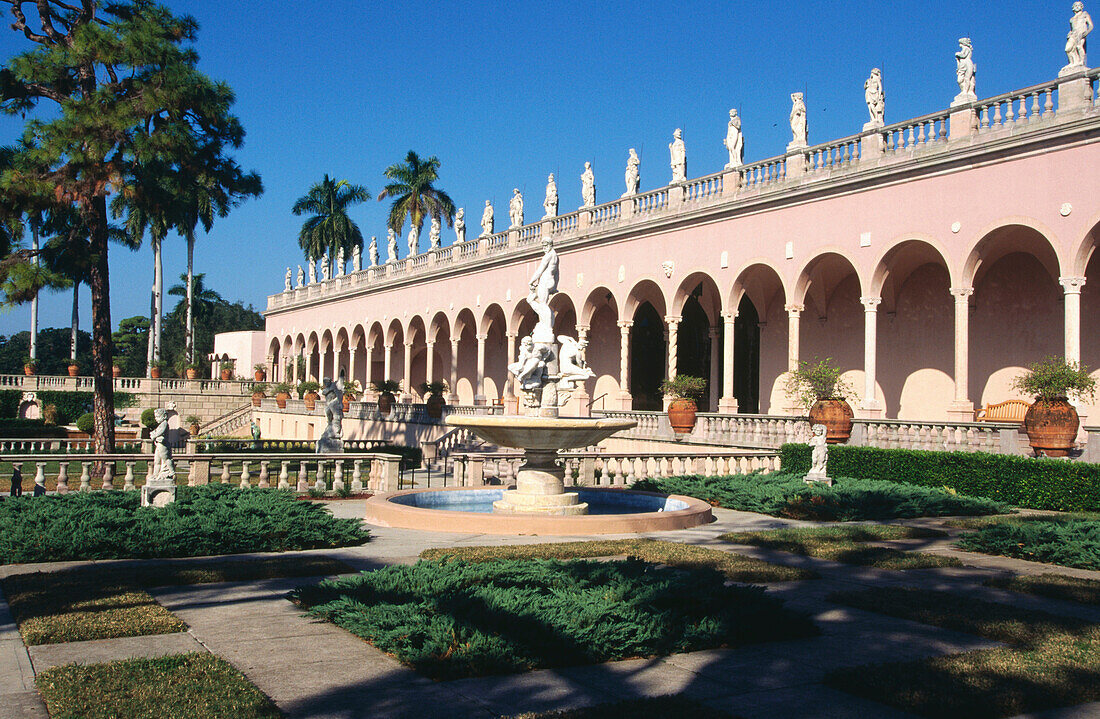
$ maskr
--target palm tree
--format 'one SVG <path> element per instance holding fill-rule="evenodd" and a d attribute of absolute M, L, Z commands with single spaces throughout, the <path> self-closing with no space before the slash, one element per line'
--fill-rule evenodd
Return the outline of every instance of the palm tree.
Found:
<path fill-rule="evenodd" d="M 192 273 L 190 278 L 187 273 L 180 273 L 181 284 L 175 285 L 169 288 L 168 293 L 170 295 L 184 298 L 170 314 L 178 316 L 180 309 L 179 305 L 189 302 L 185 311 L 199 323 L 205 323 L 212 317 L 216 306 L 226 301 L 215 290 L 205 287 L 204 281 L 205 273 Z M 189 363 L 194 359 L 188 356 Z"/>
<path fill-rule="evenodd" d="M 384 171 L 385 176 L 392 180 L 378 195 L 379 202 L 388 197 L 394 198 L 387 226 L 400 235 L 403 229 L 405 218 L 409 218 L 412 226 L 419 232 L 422 228 L 425 216 L 446 221 L 452 227 L 456 207 L 447 193 L 434 187 L 432 183 L 438 180 L 439 161 L 434 155 L 423 161 L 414 151 L 410 150 L 403 164 L 393 164 Z"/>
<path fill-rule="evenodd" d="M 329 252 L 334 258 L 342 247 L 347 254 L 357 247 L 362 249 L 363 239 L 360 229 L 347 213 L 349 207 L 370 199 L 371 195 L 365 187 L 350 183 L 346 180 L 332 180 L 326 173 L 322 182 L 313 185 L 308 192 L 294 203 L 291 211 L 296 215 L 311 213 L 310 217 L 304 222 L 299 235 L 299 243 L 308 260 L 320 260 Z"/>

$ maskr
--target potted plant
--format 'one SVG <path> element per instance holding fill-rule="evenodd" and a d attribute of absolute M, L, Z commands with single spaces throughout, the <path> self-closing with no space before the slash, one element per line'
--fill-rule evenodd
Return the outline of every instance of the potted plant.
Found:
<path fill-rule="evenodd" d="M 663 394 L 671 399 L 667 412 L 670 424 L 676 434 L 689 434 L 693 429 L 696 421 L 697 407 L 696 401 L 704 394 L 706 387 L 706 381 L 702 378 L 684 374 L 679 374 L 672 379 L 666 379 L 661 384 L 660 389 Z"/>
<path fill-rule="evenodd" d="M 440 380 L 422 383 L 419 387 L 420 393 L 427 396 L 425 403 L 428 416 L 434 419 L 438 419 L 442 417 L 442 413 L 445 406 L 445 401 L 443 395 L 448 389 L 447 382 Z"/>
<path fill-rule="evenodd" d="M 158 379 L 162 377 L 163 370 L 166 365 L 167 364 L 163 361 L 158 360 L 150 365 L 150 377 L 154 379 Z"/>
<path fill-rule="evenodd" d="M 254 365 L 254 380 L 257 382 L 262 382 L 266 380 L 266 373 L 267 369 L 266 365 L 262 363 L 257 363 L 259 364 Z"/>
<path fill-rule="evenodd" d="M 290 383 L 285 382 L 276 383 L 274 390 L 277 407 L 285 410 L 287 401 L 293 388 Z"/>
<path fill-rule="evenodd" d="M 391 379 L 372 383 L 373 390 L 379 394 L 378 401 L 379 412 L 384 416 L 388 416 L 392 409 L 395 399 L 395 393 L 401 392 L 401 386 L 399 382 Z"/>
<path fill-rule="evenodd" d="M 71 360 L 67 368 L 69 377 L 78 377 L 80 368 L 79 364 L 76 360 Z"/>
<path fill-rule="evenodd" d="M 184 419 L 188 425 L 189 432 L 192 437 L 197 437 L 199 433 L 201 420 L 197 415 L 190 415 Z"/>
<path fill-rule="evenodd" d="M 200 367 L 198 363 L 188 363 L 185 367 L 185 373 L 186 379 L 191 380 L 197 379 Z"/>
<path fill-rule="evenodd" d="M 118 364 L 114 364 L 112 368 L 112 376 L 115 378 L 121 377 L 122 373 L 122 368 Z"/>
<path fill-rule="evenodd" d="M 320 388 L 320 383 L 313 381 L 304 381 L 299 384 L 298 389 L 299 396 L 304 400 L 306 410 L 312 412 L 316 405 L 316 401 L 319 397 L 318 391 Z"/>
<path fill-rule="evenodd" d="M 233 362 L 229 361 L 225 361 L 220 364 L 220 380 L 231 380 L 233 377 Z"/>
<path fill-rule="evenodd" d="M 1035 401 L 1025 414 L 1024 425 L 1031 446 L 1038 453 L 1051 457 L 1064 457 L 1073 448 L 1079 425 L 1079 416 L 1069 401 L 1069 397 L 1092 400 L 1095 393 L 1096 381 L 1090 376 L 1086 367 L 1077 362 L 1066 362 L 1063 358 L 1052 356 L 1031 365 L 1027 371 L 1013 381 L 1012 388 L 1035 397 Z"/>
<path fill-rule="evenodd" d="M 343 396 L 343 409 L 346 414 L 350 409 L 350 403 L 357 400 L 361 393 L 361 389 L 357 380 L 352 379 L 346 381 L 344 385 Z"/>
<path fill-rule="evenodd" d="M 24 361 L 24 370 L 25 376 L 34 376 L 36 372 L 37 368 L 37 360 L 28 356 Z"/>
<path fill-rule="evenodd" d="M 815 362 L 801 361 L 797 370 L 789 373 L 786 389 L 787 395 L 807 409 L 811 426 L 822 423 L 826 428 L 826 442 L 832 444 L 848 442 L 852 428 L 853 411 L 847 400 L 855 396 L 854 390 L 842 377 L 842 371 L 832 363 L 831 357 L 820 361 L 815 358 Z"/>
<path fill-rule="evenodd" d="M 252 393 L 251 397 L 253 406 L 258 407 L 261 405 L 262 400 L 266 395 L 269 390 L 269 385 L 264 382 L 255 382 L 252 388 Z"/>

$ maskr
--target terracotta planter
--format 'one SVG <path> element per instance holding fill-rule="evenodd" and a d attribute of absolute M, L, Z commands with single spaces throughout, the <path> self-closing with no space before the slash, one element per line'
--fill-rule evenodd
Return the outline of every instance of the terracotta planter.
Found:
<path fill-rule="evenodd" d="M 697 406 L 694 400 L 680 398 L 671 400 L 667 412 L 670 424 L 676 434 L 689 434 L 693 429 L 696 422 Z"/>
<path fill-rule="evenodd" d="M 309 391 L 303 397 L 306 410 L 312 412 L 316 405 L 316 400 L 320 397 L 315 391 Z"/>
<path fill-rule="evenodd" d="M 160 379 L 162 371 L 160 367 L 153 367 L 150 371 L 151 378 L 156 379 Z"/>
<path fill-rule="evenodd" d="M 261 370 L 255 370 L 254 373 L 254 381 L 261 382 L 266 380 L 266 372 Z"/>
<path fill-rule="evenodd" d="M 197 379 L 198 375 L 198 370 L 189 368 L 184 371 L 185 373 L 186 379 L 191 380 Z"/>
<path fill-rule="evenodd" d="M 1030 445 L 1037 453 L 1050 457 L 1065 457 L 1074 446 L 1079 424 L 1079 417 L 1073 406 L 1065 399 L 1047 400 L 1038 400 L 1027 410 L 1024 420 L 1024 426 L 1028 436 Z"/>
<path fill-rule="evenodd" d="M 122 373 L 121 367 L 115 365 L 112 369 L 112 376 L 115 378 L 121 377 Z"/>
<path fill-rule="evenodd" d="M 274 395 L 277 403 L 277 407 L 281 409 L 285 409 L 288 398 L 289 400 L 290 394 L 281 392 Z"/>
<path fill-rule="evenodd" d="M 350 411 L 350 404 L 353 399 L 349 396 L 346 395 L 342 397 L 342 402 L 343 410 L 346 414 Z"/>
<path fill-rule="evenodd" d="M 853 410 L 845 400 L 830 399 L 817 401 L 810 409 L 808 413 L 811 425 L 822 424 L 827 427 L 826 442 L 830 444 L 846 443 L 850 437 L 852 428 Z"/>
<path fill-rule="evenodd" d="M 220 370 L 220 379 L 228 381 L 232 379 L 232 370 Z"/>
<path fill-rule="evenodd" d="M 254 392 L 251 396 L 252 403 L 254 407 L 259 407 L 265 395 L 261 392 Z"/>
<path fill-rule="evenodd" d="M 25 376 L 34 376 L 36 371 L 35 367 L 31 365 L 25 365 L 24 370 Z"/>
<path fill-rule="evenodd" d="M 189 434 L 194 437 L 198 436 L 199 432 L 199 424 L 193 424 L 189 425 Z"/>
<path fill-rule="evenodd" d="M 393 394 L 386 392 L 388 393 L 382 393 L 378 398 L 378 406 L 380 414 L 384 416 L 388 416 L 392 410 L 395 399 Z"/>
<path fill-rule="evenodd" d="M 430 394 L 425 403 L 428 416 L 434 419 L 438 419 L 442 417 L 443 410 L 445 406 L 445 401 L 441 394 Z"/>
<path fill-rule="evenodd" d="M 79 373 L 79 366 L 75 364 L 70 364 L 67 368 L 69 377 L 77 377 Z"/>

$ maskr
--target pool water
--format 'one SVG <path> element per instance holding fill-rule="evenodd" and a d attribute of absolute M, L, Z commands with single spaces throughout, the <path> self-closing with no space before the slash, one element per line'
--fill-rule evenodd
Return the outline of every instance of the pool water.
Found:
<path fill-rule="evenodd" d="M 565 491 L 578 492 L 580 502 L 588 502 L 590 515 L 610 515 L 673 511 L 688 509 L 686 502 L 669 497 L 657 496 L 624 490 L 597 490 L 579 487 L 567 487 Z M 493 513 L 493 503 L 503 497 L 503 487 L 442 491 L 423 491 L 394 497 L 389 501 L 418 508 L 477 513 Z"/>

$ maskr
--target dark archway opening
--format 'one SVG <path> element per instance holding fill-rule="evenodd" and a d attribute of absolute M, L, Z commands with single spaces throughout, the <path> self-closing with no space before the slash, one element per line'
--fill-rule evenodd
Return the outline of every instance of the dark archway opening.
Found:
<path fill-rule="evenodd" d="M 760 324 L 758 312 L 746 295 L 740 301 L 734 328 L 734 395 L 738 403 L 738 413 L 758 414 L 760 410 L 759 383 L 760 365 Z"/>
<path fill-rule="evenodd" d="M 659 388 L 665 373 L 664 367 L 667 354 L 664 333 L 664 327 L 661 317 L 651 303 L 643 302 L 634 314 L 630 335 L 630 390 L 633 398 L 632 409 L 644 411 L 659 411 L 663 409 L 662 397 Z"/>
<path fill-rule="evenodd" d="M 702 396 L 698 400 L 698 406 L 703 411 L 716 411 L 717 407 L 710 407 L 711 390 L 710 385 L 711 350 L 710 323 L 708 317 L 697 299 L 702 289 L 701 285 L 686 301 L 681 312 L 681 319 L 677 336 L 677 375 L 689 375 L 701 378 L 706 382 L 707 388 Z"/>

